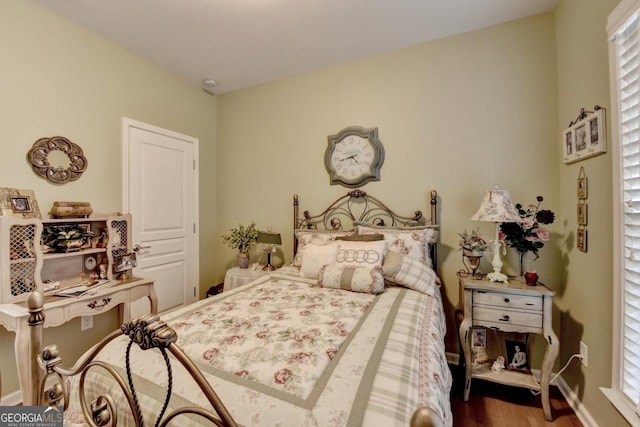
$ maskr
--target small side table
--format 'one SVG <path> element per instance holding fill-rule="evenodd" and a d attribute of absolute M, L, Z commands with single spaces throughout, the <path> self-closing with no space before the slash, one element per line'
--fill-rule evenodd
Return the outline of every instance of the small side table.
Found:
<path fill-rule="evenodd" d="M 551 421 L 552 419 L 549 397 L 550 374 L 559 351 L 559 341 L 552 328 L 552 299 L 555 293 L 541 284 L 529 286 L 521 282 L 518 278 L 510 279 L 509 283 L 498 283 L 472 278 L 459 277 L 461 305 L 464 315 L 459 331 L 460 340 L 464 354 L 465 374 L 464 401 L 468 401 L 472 378 L 478 378 L 507 385 L 540 390 L 543 409 L 546 420 Z M 486 366 L 473 367 L 471 357 L 471 327 L 480 327 L 500 332 L 529 333 L 543 335 L 547 345 L 541 369 L 540 385 L 535 381 L 530 373 L 514 371 L 514 370 L 496 373 Z"/>
<path fill-rule="evenodd" d="M 262 271 L 260 265 L 258 269 L 254 269 L 250 266 L 249 268 L 243 269 L 239 267 L 234 267 L 228 270 L 225 275 L 223 291 L 228 291 L 242 285 L 246 284 L 263 275 L 267 273 Z"/>

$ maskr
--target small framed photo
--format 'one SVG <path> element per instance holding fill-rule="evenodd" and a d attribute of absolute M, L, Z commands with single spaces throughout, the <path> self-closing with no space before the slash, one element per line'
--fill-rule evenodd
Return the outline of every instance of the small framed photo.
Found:
<path fill-rule="evenodd" d="M 14 213 L 29 213 L 33 212 L 32 204 L 29 196 L 17 195 L 19 196 L 11 196 L 11 208 Z"/>
<path fill-rule="evenodd" d="M 606 144 L 606 120 L 605 109 L 596 106 L 595 111 L 581 115 L 582 118 L 573 123 L 562 133 L 563 153 L 563 162 L 567 164 L 586 159 L 597 155 L 606 153 L 607 149 Z"/>
<path fill-rule="evenodd" d="M 114 258 L 114 265 L 113 267 L 114 273 L 120 273 L 131 269 L 137 266 L 136 255 L 135 253 L 130 253 L 115 257 Z"/>
<path fill-rule="evenodd" d="M 475 348 L 485 348 L 486 346 L 486 329 L 484 328 L 474 328 L 472 331 L 472 347 Z"/>
<path fill-rule="evenodd" d="M 575 160 L 575 153 L 574 134 L 574 130 L 570 128 L 563 132 L 563 157 L 564 163 L 570 163 Z"/>
<path fill-rule="evenodd" d="M 33 190 L 27 190 L 12 188 L 0 187 L 0 216 L 4 216 L 27 219 L 33 218 L 37 218 L 41 219 L 40 209 L 39 211 L 38 203 Z"/>
<path fill-rule="evenodd" d="M 583 252 L 587 252 L 587 230 L 584 228 L 578 228 L 577 233 L 576 245 L 579 250 Z"/>
<path fill-rule="evenodd" d="M 587 203 L 583 201 L 580 201 L 577 205 L 577 221 L 578 225 L 586 226 L 587 224 Z"/>
<path fill-rule="evenodd" d="M 529 371 L 529 361 L 528 357 L 527 344 L 522 341 L 517 341 L 505 340 L 506 349 L 507 353 L 507 368 L 510 370 Z"/>
<path fill-rule="evenodd" d="M 579 177 L 577 181 L 577 195 L 578 199 L 586 199 L 588 198 L 588 194 L 587 177 Z"/>

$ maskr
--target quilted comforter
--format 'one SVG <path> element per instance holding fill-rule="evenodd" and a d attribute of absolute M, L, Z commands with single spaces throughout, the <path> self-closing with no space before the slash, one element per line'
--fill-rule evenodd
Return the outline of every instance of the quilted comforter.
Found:
<path fill-rule="evenodd" d="M 452 382 L 444 351 L 445 324 L 439 291 L 427 294 L 400 287 L 388 287 L 379 295 L 316 287 L 313 280 L 272 273 L 246 285 L 185 307 L 161 317 L 178 333 L 178 343 L 205 375 L 237 423 L 246 426 L 408 426 L 411 415 L 418 406 L 426 405 L 435 412 L 445 426 L 453 424 L 448 397 Z M 144 413 L 159 414 L 167 384 L 167 374 L 159 352 L 136 350 L 131 358 L 135 384 Z M 200 391 L 186 377 L 185 370 L 178 366 L 173 373 L 173 396 L 169 404 L 170 409 L 196 403 L 204 405 Z M 98 358 L 115 364 L 124 377 L 124 357 L 127 339 L 120 337 L 107 346 Z M 113 382 L 104 371 L 93 369 L 87 380 L 88 398 L 106 391 L 114 392 Z M 76 397 L 66 415 L 68 425 L 80 420 Z M 180 425 L 198 425 L 195 418 L 181 419 Z M 124 419 L 119 425 L 133 425 L 131 420 Z"/>

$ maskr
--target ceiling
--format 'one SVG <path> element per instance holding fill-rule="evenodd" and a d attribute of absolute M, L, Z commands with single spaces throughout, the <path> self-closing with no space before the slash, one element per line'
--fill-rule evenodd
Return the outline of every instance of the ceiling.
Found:
<path fill-rule="evenodd" d="M 560 0 L 33 0 L 49 9 L 83 25 L 137 54 L 173 71 L 200 87 L 204 79 L 213 79 L 218 83 L 209 91 L 217 94 L 239 89 L 370 55 L 410 46 L 436 39 L 481 28 L 552 10 Z"/>

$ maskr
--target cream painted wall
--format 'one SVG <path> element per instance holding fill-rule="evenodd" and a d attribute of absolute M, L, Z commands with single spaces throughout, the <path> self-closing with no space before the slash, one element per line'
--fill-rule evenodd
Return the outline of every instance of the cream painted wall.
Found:
<path fill-rule="evenodd" d="M 217 235 L 215 228 L 216 190 L 215 162 L 216 100 L 184 80 L 137 56 L 103 38 L 28 1 L 0 0 L 0 54 L 3 58 L 0 70 L 0 118 L 3 140 L 0 161 L 0 186 L 34 189 L 42 212 L 46 213 L 55 200 L 79 200 L 91 202 L 95 212 L 121 211 L 121 118 L 127 117 L 199 138 L 201 162 L 201 253 L 212 253 L 211 235 Z M 60 186 L 51 184 L 34 174 L 26 159 L 26 154 L 37 138 L 63 135 L 82 147 L 88 159 L 88 168 L 80 180 Z M 94 329 L 81 333 L 77 319 L 65 326 L 47 331 L 47 341 L 62 344 L 63 356 L 70 362 L 100 337 L 117 327 L 114 313 L 97 317 Z M 18 389 L 13 352 L 13 335 L 0 328 L 0 357 L 2 373 L 2 390 L 5 395 Z M 211 263 L 201 262 L 202 293 L 215 276 Z"/>
<path fill-rule="evenodd" d="M 566 166 L 559 163 L 562 210 L 561 220 L 563 237 L 562 257 L 567 265 L 564 278 L 565 286 L 556 304 L 561 315 L 561 359 L 565 360 L 572 354 L 579 352 L 579 341 L 585 342 L 589 349 L 589 365 L 585 368 L 576 362 L 562 375 L 600 426 L 628 426 L 598 388 L 611 386 L 612 306 L 612 179 L 611 152 L 604 155 Z M 606 22 L 608 14 L 617 6 L 619 0 L 563 0 L 556 11 L 556 24 L 558 61 L 559 121 L 565 126 L 576 117 L 581 107 L 590 110 L 597 104 L 609 108 L 610 102 Z M 576 182 L 582 166 L 588 179 L 588 253 L 583 253 L 575 249 L 576 211 Z"/>
<path fill-rule="evenodd" d="M 556 212 L 558 220 L 550 227 L 553 239 L 541 250 L 541 257 L 535 264 L 543 282 L 557 292 L 553 323 L 562 345 L 556 370 L 578 351 L 580 339 L 589 345 L 589 368 L 584 368 L 574 361 L 563 377 L 585 405 L 585 409 L 601 426 L 627 425 L 597 388 L 611 383 L 611 251 L 611 158 L 608 154 L 567 166 L 561 162 L 560 132 L 576 117 L 580 109 L 609 104 L 607 52 L 605 22 L 618 0 L 563 0 L 555 13 L 546 14 L 362 60 L 220 96 L 218 107 L 218 181 L 234 184 L 219 187 L 218 229 L 222 230 L 254 219 L 262 227 L 270 225 L 283 233 L 285 257 L 291 259 L 291 194 L 299 193 L 303 209 L 318 210 L 346 191 L 341 187 L 330 186 L 323 164 L 326 137 L 349 125 L 377 126 L 386 154 L 381 181 L 368 184 L 363 188 L 407 212 L 417 207 L 427 209 L 426 196 L 432 187 L 441 193 L 442 234 L 438 269 L 444 281 L 449 313 L 448 351 L 457 351 L 451 312 L 458 300 L 456 271 L 462 267 L 457 246 L 457 231 L 478 226 L 486 237 L 492 236 L 492 227 L 468 220 L 479 204 L 483 191 L 495 185 L 509 189 L 515 202 L 530 203 L 538 194 L 546 197 L 543 206 Z M 576 212 L 576 182 L 581 165 L 589 178 L 589 250 L 585 254 L 575 248 Z M 220 246 L 219 272 L 235 263 L 233 251 Z M 515 273 L 516 257 L 511 249 L 506 268 Z M 533 365 L 540 362 L 543 347 L 538 339 Z"/>
<path fill-rule="evenodd" d="M 330 185 L 323 161 L 328 136 L 350 125 L 377 127 L 386 152 L 381 181 L 367 184 L 363 188 L 401 212 L 428 211 L 428 191 L 436 189 L 441 197 L 442 228 L 438 267 L 445 285 L 451 332 L 452 306 L 458 302 L 457 271 L 462 268 L 457 232 L 479 226 L 485 237 L 493 236 L 493 225 L 471 222 L 485 191 L 497 185 L 509 190 L 515 202 L 533 203 L 537 194 L 545 197 L 544 207 L 557 211 L 561 208 L 559 182 L 555 28 L 553 14 L 549 13 L 369 58 L 219 96 L 218 101 L 218 183 L 218 227 L 221 231 L 254 220 L 261 227 L 271 226 L 283 234 L 283 252 L 289 261 L 292 253 L 292 194 L 299 193 L 302 208 L 318 211 L 346 192 L 344 187 Z M 552 224 L 553 240 L 543 248 L 540 260 L 535 263 L 542 279 L 554 289 L 560 288 L 564 273 L 560 256 L 562 224 Z M 235 252 L 219 244 L 218 270 L 222 276 L 225 269 L 235 263 Z M 457 339 L 452 332 L 448 338 L 449 350 L 457 352 Z M 516 258 L 513 252 L 505 269 L 516 272 Z"/>

